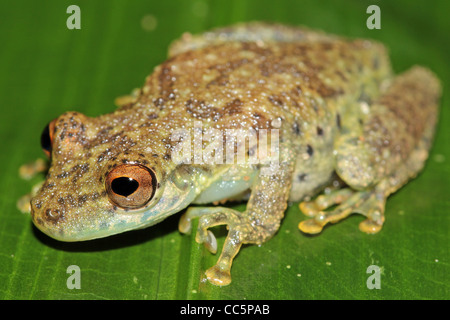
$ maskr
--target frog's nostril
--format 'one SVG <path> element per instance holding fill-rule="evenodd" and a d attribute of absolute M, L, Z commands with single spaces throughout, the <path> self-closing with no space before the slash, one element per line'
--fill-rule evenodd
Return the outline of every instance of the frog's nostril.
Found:
<path fill-rule="evenodd" d="M 45 212 L 45 218 L 50 221 L 55 222 L 56 222 L 60 219 L 61 215 L 60 211 L 56 209 L 47 209 Z"/>

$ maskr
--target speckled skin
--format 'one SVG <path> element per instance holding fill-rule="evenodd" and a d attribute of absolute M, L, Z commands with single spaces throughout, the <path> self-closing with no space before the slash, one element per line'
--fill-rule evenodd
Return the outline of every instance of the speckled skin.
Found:
<path fill-rule="evenodd" d="M 222 207 L 191 207 L 180 219 L 180 232 L 190 232 L 192 218 L 200 218 L 196 239 L 214 253 L 217 249 L 214 235 L 207 229 L 215 225 L 226 224 L 229 230 L 222 253 L 217 264 L 206 272 L 209 281 L 220 286 L 231 282 L 230 271 L 232 260 L 244 243 L 261 244 L 274 235 L 278 229 L 288 201 L 299 201 L 320 192 L 338 176 L 347 186 L 300 205 L 302 210 L 313 218 L 300 223 L 303 232 L 318 233 L 327 222 L 335 222 L 356 211 L 368 216 L 360 228 L 366 232 L 377 232 L 382 226 L 385 199 L 420 171 L 427 157 L 435 126 L 440 88 L 438 80 L 424 68 L 416 67 L 397 77 L 393 76 L 385 48 L 379 43 L 366 40 L 349 40 L 305 29 L 253 23 L 216 30 L 199 36 L 185 35 L 171 46 L 168 60 L 156 68 L 139 92 L 113 113 L 91 118 L 76 112 L 65 113 L 56 120 L 52 146 L 51 164 L 45 183 L 31 202 L 33 223 L 42 231 L 59 240 L 76 241 L 97 238 L 152 225 L 194 203 L 206 203 L 239 196 L 251 189 L 245 213 Z M 211 127 L 220 130 L 253 128 L 258 134 L 264 130 L 279 129 L 279 167 L 270 174 L 261 174 L 262 164 L 179 164 L 172 160 L 178 142 L 170 138 L 175 130 L 185 129 L 192 133 L 200 122 L 203 133 Z M 141 208 L 131 210 L 118 207 L 111 201 L 105 188 L 105 178 L 108 172 L 122 164 L 139 164 L 154 170 L 157 180 L 156 190 L 152 199 Z M 323 210 L 334 204 L 340 205 L 332 211 Z"/>

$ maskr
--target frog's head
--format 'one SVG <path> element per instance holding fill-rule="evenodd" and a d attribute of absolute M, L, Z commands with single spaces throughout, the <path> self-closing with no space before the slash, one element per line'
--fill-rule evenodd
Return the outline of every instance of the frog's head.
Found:
<path fill-rule="evenodd" d="M 188 206 L 196 196 L 191 183 L 192 179 L 189 167 L 182 168 L 173 164 L 166 152 L 167 144 L 161 143 L 161 132 L 136 130 L 140 122 L 135 119 L 111 117 L 106 115 L 98 118 L 90 118 L 75 112 L 68 112 L 51 122 L 44 131 L 41 139 L 43 148 L 51 156 L 51 164 L 46 181 L 31 202 L 31 214 L 34 224 L 43 232 L 56 239 L 66 241 L 77 241 L 98 238 L 152 225 Z"/>

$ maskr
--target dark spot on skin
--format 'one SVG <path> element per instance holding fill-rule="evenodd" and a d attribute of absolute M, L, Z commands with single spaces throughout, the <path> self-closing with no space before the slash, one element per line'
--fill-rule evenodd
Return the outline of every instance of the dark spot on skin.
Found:
<path fill-rule="evenodd" d="M 153 104 L 157 107 L 160 107 L 160 110 L 161 108 L 162 110 L 161 106 L 162 108 L 164 106 L 165 100 L 161 97 L 158 98 L 153 100 Z"/>
<path fill-rule="evenodd" d="M 42 202 L 40 201 L 36 201 L 36 204 L 35 205 L 37 209 L 40 209 L 42 206 Z"/>
<path fill-rule="evenodd" d="M 310 157 L 313 155 L 314 151 L 314 150 L 311 145 L 307 145 L 307 152 Z"/>
<path fill-rule="evenodd" d="M 74 176 L 72 180 L 73 183 L 76 183 L 78 179 L 80 179 L 85 173 L 89 171 L 89 166 L 88 164 L 85 164 L 81 165 L 77 165 L 73 167 L 70 171 L 71 174 L 74 174 Z"/>
<path fill-rule="evenodd" d="M 272 95 L 268 97 L 268 100 L 275 106 L 281 107 L 283 106 L 283 102 L 282 101 L 279 97 L 275 95 Z"/>
<path fill-rule="evenodd" d="M 46 190 L 53 188 L 55 185 L 56 184 L 52 182 L 52 183 L 45 184 L 43 185 L 43 189 L 48 189 Z"/>
<path fill-rule="evenodd" d="M 347 81 L 347 79 L 343 73 L 340 71 L 338 70 L 334 73 L 336 73 L 336 75 L 340 77 L 342 81 Z"/>
<path fill-rule="evenodd" d="M 317 133 L 319 136 L 323 136 L 323 132 L 324 133 L 322 128 L 319 126 L 317 126 Z"/>
<path fill-rule="evenodd" d="M 144 157 L 146 156 L 141 153 L 137 154 L 141 157 L 146 158 Z"/>
<path fill-rule="evenodd" d="M 370 96 L 368 96 L 364 89 L 361 92 L 360 96 L 359 96 L 357 101 L 360 102 L 365 102 L 370 105 L 372 101 L 371 100 Z"/>
<path fill-rule="evenodd" d="M 99 198 L 100 198 L 100 194 L 98 192 L 94 192 L 91 196 L 91 199 L 95 201 L 96 200 Z"/>
<path fill-rule="evenodd" d="M 311 105 L 316 113 L 317 112 L 319 111 L 319 108 L 316 100 L 315 99 L 311 99 L 310 101 L 311 103 Z"/>
<path fill-rule="evenodd" d="M 196 100 L 190 99 L 185 102 L 186 111 L 190 114 L 195 118 L 200 119 L 212 119 L 216 122 L 221 116 L 220 111 L 212 105 L 207 103 L 203 100 Z"/>
<path fill-rule="evenodd" d="M 293 125 L 293 130 L 296 135 L 300 135 L 301 133 L 300 127 L 298 123 L 296 121 Z"/>
<path fill-rule="evenodd" d="M 291 94 L 292 92 L 295 96 L 300 97 L 302 94 L 302 90 L 300 86 L 296 86 L 295 88 L 291 90 Z"/>
<path fill-rule="evenodd" d="M 377 56 L 376 55 L 373 59 L 373 67 L 375 70 L 379 69 L 380 62 Z"/>
<path fill-rule="evenodd" d="M 153 154 L 152 156 L 156 158 L 160 157 L 159 156 L 158 154 Z"/>
<path fill-rule="evenodd" d="M 336 124 L 339 130 L 340 128 L 341 130 L 341 118 L 339 112 L 336 116 Z"/>
<path fill-rule="evenodd" d="M 62 179 L 67 177 L 68 175 L 69 177 L 69 172 L 66 171 L 56 176 L 58 179 Z"/>
<path fill-rule="evenodd" d="M 304 182 L 306 180 L 307 174 L 303 173 L 302 173 L 298 175 L 297 178 L 299 182 Z"/>
<path fill-rule="evenodd" d="M 156 113 L 151 113 L 147 116 L 149 120 L 152 120 L 158 118 L 158 114 Z"/>
<path fill-rule="evenodd" d="M 81 206 L 87 201 L 87 195 L 82 195 L 78 197 L 78 205 Z"/>
<path fill-rule="evenodd" d="M 225 105 L 224 110 L 226 114 L 231 115 L 236 114 L 241 112 L 241 107 L 243 104 L 240 99 L 236 99 L 230 102 Z"/>
<path fill-rule="evenodd" d="M 161 186 L 159 182 L 157 184 L 157 188 L 161 188 L 159 187 Z"/>
<path fill-rule="evenodd" d="M 128 163 L 128 160 L 127 159 L 123 159 L 120 161 L 124 164 Z"/>
<path fill-rule="evenodd" d="M 165 159 L 163 160 L 170 160 L 171 159 L 171 155 L 167 153 L 168 154 L 165 154 L 163 158 Z"/>

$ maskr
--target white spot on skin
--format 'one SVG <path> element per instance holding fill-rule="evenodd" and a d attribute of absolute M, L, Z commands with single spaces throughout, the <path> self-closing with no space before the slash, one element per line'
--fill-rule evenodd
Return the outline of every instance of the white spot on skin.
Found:
<path fill-rule="evenodd" d="M 369 105 L 367 102 L 362 102 L 360 103 L 361 111 L 362 113 L 366 115 L 369 114 L 370 110 Z"/>
<path fill-rule="evenodd" d="M 276 118 L 271 121 L 271 126 L 275 128 L 280 128 L 282 123 L 282 119 L 279 117 Z"/>

